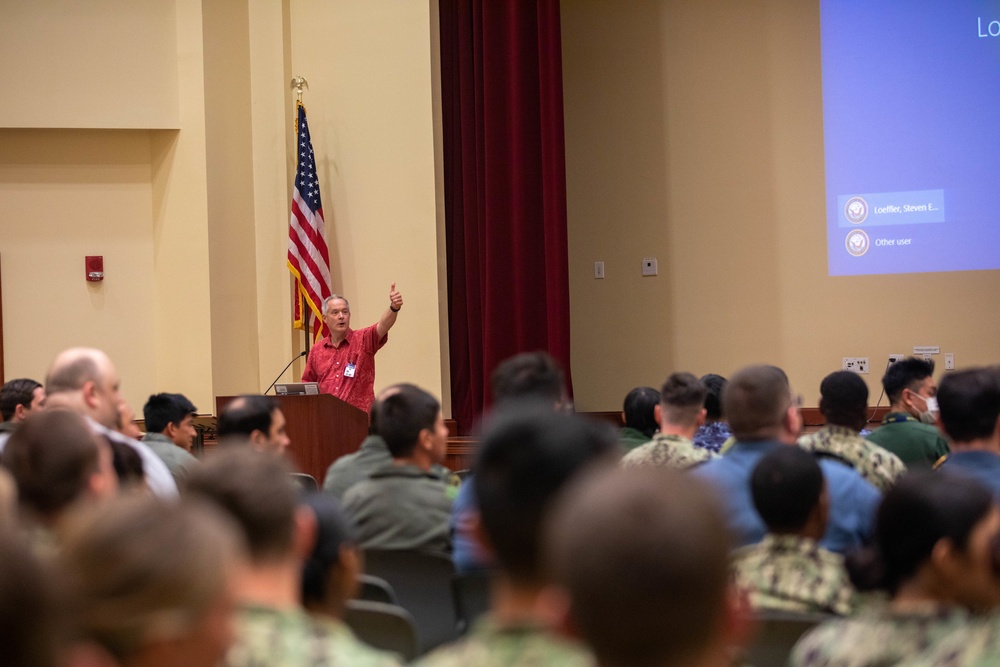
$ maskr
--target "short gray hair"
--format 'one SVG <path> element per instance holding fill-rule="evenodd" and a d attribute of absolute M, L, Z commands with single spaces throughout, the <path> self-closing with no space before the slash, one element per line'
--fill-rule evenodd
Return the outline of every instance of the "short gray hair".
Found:
<path fill-rule="evenodd" d="M 350 305 L 348 300 L 343 296 L 334 294 L 324 299 L 322 306 L 322 315 L 325 316 L 328 311 L 328 305 L 330 301 L 337 300 L 343 300 L 347 306 L 349 312 L 350 310 Z"/>

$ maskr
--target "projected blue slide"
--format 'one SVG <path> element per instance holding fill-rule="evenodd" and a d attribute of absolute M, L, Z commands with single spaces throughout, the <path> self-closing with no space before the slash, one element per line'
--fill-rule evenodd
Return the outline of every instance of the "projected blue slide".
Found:
<path fill-rule="evenodd" d="M 821 0 L 822 60 L 829 274 L 848 275 L 992 269 L 1000 269 L 1000 1 L 946 0 Z"/>

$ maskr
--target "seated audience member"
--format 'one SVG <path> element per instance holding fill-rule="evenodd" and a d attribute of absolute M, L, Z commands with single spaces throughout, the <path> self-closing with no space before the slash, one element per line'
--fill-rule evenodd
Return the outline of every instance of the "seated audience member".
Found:
<path fill-rule="evenodd" d="M 347 657 L 358 658 L 359 652 L 352 637 L 313 620 L 301 605 L 302 569 L 315 539 L 316 521 L 312 511 L 298 506 L 298 490 L 291 478 L 289 465 L 284 459 L 249 448 L 235 447 L 216 452 L 190 473 L 183 487 L 187 495 L 208 500 L 219 506 L 237 522 L 247 542 L 250 559 L 237 585 L 236 596 L 239 606 L 235 642 L 222 665 L 226 667 L 255 667 L 259 665 L 280 665 L 284 667 L 330 667 L 343 664 L 369 665 L 365 662 L 348 662 Z"/>
<path fill-rule="evenodd" d="M 890 412 L 885 415 L 879 428 L 868 435 L 867 439 L 895 454 L 909 467 L 930 467 L 949 452 L 949 445 L 938 429 L 933 424 L 937 421 L 938 406 L 936 396 L 938 390 L 933 377 L 934 363 L 930 360 L 908 357 L 889 366 L 882 380 L 883 387 L 890 402 Z"/>
<path fill-rule="evenodd" d="M 726 667 L 734 664 L 730 651 L 746 643 L 748 616 L 728 582 L 727 559 L 730 542 L 725 522 L 711 491 L 695 478 L 662 468 L 635 468 L 590 475 L 572 487 L 560 501 L 547 527 L 547 549 L 549 568 L 556 582 L 568 591 L 568 624 L 590 645 L 601 667 Z"/>
<path fill-rule="evenodd" d="M 655 409 L 655 418 L 660 427 L 658 432 L 650 442 L 635 449 L 624 456 L 621 463 L 624 467 L 643 465 L 653 465 L 687 469 L 714 457 L 708 450 L 695 448 L 691 439 L 704 420 L 705 410 L 703 406 L 707 389 L 698 378 L 689 373 L 674 373 L 667 378 L 660 392 L 660 403 Z"/>
<path fill-rule="evenodd" d="M 304 563 L 302 581 L 302 602 L 313 618 L 339 645 L 339 655 L 345 665 L 372 666 L 389 666 L 399 664 L 393 655 L 376 650 L 359 641 L 343 622 L 348 601 L 356 597 L 359 587 L 358 578 L 362 571 L 362 557 L 357 547 L 350 522 L 336 500 L 324 494 L 312 493 L 303 498 L 302 505 L 312 513 L 316 528 L 314 544 Z"/>
<path fill-rule="evenodd" d="M 847 463 L 871 484 L 884 492 L 907 470 L 905 464 L 894 454 L 860 436 L 860 432 L 867 420 L 868 387 L 856 373 L 848 371 L 837 371 L 826 376 L 820 386 L 821 395 L 819 407 L 827 423 L 818 431 L 801 437 L 798 442 L 800 447 L 821 456 L 830 456 Z"/>
<path fill-rule="evenodd" d="M 9 667 L 62 667 L 69 638 L 64 615 L 64 602 L 61 589 L 56 585 L 48 564 L 38 559 L 8 527 L 4 526 L 0 531 L 0 664 Z"/>
<path fill-rule="evenodd" d="M 524 402 L 544 404 L 558 411 L 571 411 L 571 405 L 566 391 L 564 374 L 555 359 L 544 351 L 521 353 L 509 358 L 499 364 L 491 376 L 491 389 L 494 405 L 498 407 L 511 402 Z"/>
<path fill-rule="evenodd" d="M 728 381 L 723 376 L 715 374 L 706 374 L 700 378 L 707 390 L 704 406 L 706 410 L 705 423 L 700 426 L 693 439 L 693 443 L 697 447 L 717 454 L 721 453 L 722 445 L 731 438 L 732 434 L 722 413 L 722 394 Z"/>
<path fill-rule="evenodd" d="M 26 418 L 31 413 L 38 410 L 44 404 L 45 394 L 43 386 L 35 380 L 20 378 L 4 383 L 0 389 L 0 434 L 0 452 L 9 437 Z"/>
<path fill-rule="evenodd" d="M 371 407 L 370 418 L 369 435 L 361 444 L 358 451 L 339 457 L 328 467 L 323 484 L 323 491 L 341 501 L 346 491 L 357 483 L 368 479 L 375 470 L 391 463 L 392 457 L 384 440 L 377 432 L 376 422 L 378 407 L 385 396 L 393 394 L 399 385 L 393 385 L 381 391 Z M 446 483 L 451 483 L 451 471 L 443 465 L 435 464 L 430 469 Z"/>
<path fill-rule="evenodd" d="M 736 586 L 749 594 L 750 603 L 755 610 L 768 609 L 798 612 L 848 615 L 853 611 L 855 594 L 844 565 L 844 557 L 818 546 L 826 529 L 829 501 L 822 470 L 812 454 L 795 447 L 778 447 L 763 457 L 755 467 L 750 481 L 754 505 L 767 526 L 769 532 L 760 543 L 740 548 L 732 554 L 732 569 Z"/>
<path fill-rule="evenodd" d="M 84 416 L 88 421 L 92 430 L 107 441 L 133 449 L 141 459 L 144 477 L 149 489 L 156 495 L 165 498 L 175 498 L 177 494 L 176 484 L 167 467 L 146 445 L 134 439 L 123 435 L 116 430 L 120 423 L 120 412 L 123 399 L 120 394 L 120 379 L 114 365 L 104 352 L 90 348 L 73 348 L 61 352 L 52 363 L 45 380 L 46 406 L 66 408 Z"/>
<path fill-rule="evenodd" d="M 940 406 L 942 428 L 951 440 L 951 452 L 938 468 L 953 474 L 975 477 L 989 489 L 1000 500 L 1000 373 L 987 369 L 978 368 L 949 373 L 943 378 L 937 395 Z"/>
<path fill-rule="evenodd" d="M 136 419 L 134 411 L 126 400 L 122 399 L 119 403 L 117 423 L 114 430 L 128 438 L 139 440 L 141 441 L 143 433 L 135 422 Z"/>
<path fill-rule="evenodd" d="M 63 546 L 58 559 L 68 583 L 69 607 L 79 642 L 73 650 L 77 657 L 89 656 L 78 664 L 112 667 L 161 667 L 172 665 L 191 667 L 215 667 L 232 641 L 233 579 L 243 558 L 241 539 L 231 521 L 215 508 L 206 504 L 167 502 L 148 496 L 131 496 L 99 510 L 88 511 L 68 521 L 62 535 Z"/>
<path fill-rule="evenodd" d="M 650 441 L 659 428 L 655 416 L 656 407 L 660 402 L 660 393 L 652 387 L 636 387 L 627 394 L 623 405 L 622 420 L 624 425 L 619 432 L 619 441 L 626 453 Z"/>
<path fill-rule="evenodd" d="M 17 501 L 18 489 L 13 477 L 7 469 L 3 467 L 2 456 L 0 452 L 0 530 L 6 530 L 11 531 L 16 530 L 18 523 L 18 508 Z"/>
<path fill-rule="evenodd" d="M 518 354 L 500 363 L 491 375 L 491 390 L 495 409 L 513 403 L 538 404 L 556 411 L 571 411 L 563 372 L 556 361 L 547 353 L 539 351 Z M 494 565 L 487 552 L 480 547 L 473 534 L 478 520 L 477 506 L 474 494 L 474 474 L 467 477 L 462 485 L 454 502 L 450 522 L 454 543 L 453 561 L 457 571 L 461 573 L 486 570 Z"/>
<path fill-rule="evenodd" d="M 693 473 L 711 482 L 720 493 L 729 524 L 738 545 L 752 544 L 760 541 L 766 533 L 766 526 L 753 506 L 750 487 L 752 469 L 762 457 L 777 447 L 795 445 L 802 426 L 797 399 L 792 395 L 786 374 L 780 369 L 772 366 L 751 366 L 736 373 L 729 382 L 723 396 L 724 410 L 737 442 L 722 455 L 694 469 Z M 847 465 L 830 459 L 820 459 L 831 503 L 829 525 L 820 546 L 836 552 L 845 553 L 867 542 L 871 536 L 872 522 L 880 493 Z"/>
<path fill-rule="evenodd" d="M 122 442 L 114 440 L 108 440 L 112 454 L 113 467 L 118 480 L 118 489 L 120 494 L 147 493 L 149 489 L 145 474 L 143 461 L 136 451 Z"/>
<path fill-rule="evenodd" d="M 278 402 L 273 398 L 260 395 L 242 395 L 232 400 L 220 411 L 217 424 L 217 431 L 220 441 L 226 439 L 235 442 L 245 437 L 255 449 L 280 455 L 286 451 L 290 444 L 290 440 L 286 433 L 286 420 Z"/>
<path fill-rule="evenodd" d="M 145 424 L 147 433 L 142 439 L 166 464 L 174 478 L 179 481 L 185 477 L 190 468 L 197 465 L 198 461 L 190 452 L 197 434 L 193 421 L 197 410 L 190 400 L 181 394 L 161 393 L 150 396 L 143 409 Z"/>
<path fill-rule="evenodd" d="M 447 432 L 438 401 L 427 392 L 413 385 L 403 384 L 393 393 L 385 397 L 378 407 L 376 429 L 385 441 L 393 460 L 372 473 L 368 480 L 355 484 L 344 496 L 344 509 L 358 528 L 359 545 L 363 548 L 390 549 L 426 549 L 450 551 L 451 545 L 448 524 L 452 503 L 447 487 L 430 469 L 443 461 L 446 453 Z"/>
<path fill-rule="evenodd" d="M 312 513 L 316 528 L 314 544 L 303 565 L 302 590 L 302 600 L 305 607 L 315 615 L 342 621 L 347 601 L 355 597 L 359 588 L 358 577 L 362 572 L 361 557 L 350 521 L 344 513 L 338 501 L 324 494 L 310 493 L 303 498 L 300 504 Z"/>
<path fill-rule="evenodd" d="M 557 611 L 549 608 L 543 592 L 548 582 L 543 561 L 543 526 L 556 496 L 574 476 L 591 466 L 612 466 L 619 453 L 614 431 L 604 424 L 593 424 L 576 417 L 554 413 L 544 408 L 518 408 L 500 409 L 486 426 L 476 461 L 475 487 L 481 521 L 477 528 L 477 538 L 494 554 L 499 565 L 492 582 L 489 614 L 477 622 L 465 638 L 430 653 L 417 663 L 429 667 L 501 667 L 519 665 L 590 665 L 589 656 L 577 646 L 556 637 L 552 631 L 558 619 Z"/>
<path fill-rule="evenodd" d="M 12 476 L 17 486 L 18 504 L 23 522 L 36 553 L 50 556 L 56 549 L 56 539 L 52 531 L 69 508 L 80 502 L 106 500 L 115 494 L 118 484 L 112 461 L 112 453 L 108 443 L 93 433 L 84 418 L 73 412 L 63 409 L 51 408 L 30 416 L 10 438 L 0 460 Z"/>
<path fill-rule="evenodd" d="M 874 667 L 898 664 L 970 622 L 970 612 L 987 612 L 1000 604 L 1000 585 L 992 568 L 992 546 L 1000 531 L 1000 512 L 989 491 L 974 481 L 962 483 L 947 474 L 922 471 L 905 475 L 888 491 L 878 510 L 875 544 L 847 557 L 847 566 L 857 591 L 885 591 L 891 598 L 885 605 L 875 606 L 854 618 L 825 622 L 807 634 L 796 645 L 789 663 L 793 667 L 841 666 Z"/>

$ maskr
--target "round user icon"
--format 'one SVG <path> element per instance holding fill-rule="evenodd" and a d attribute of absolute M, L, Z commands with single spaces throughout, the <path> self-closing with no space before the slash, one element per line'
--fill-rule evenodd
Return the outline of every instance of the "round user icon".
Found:
<path fill-rule="evenodd" d="M 870 249 L 870 240 L 867 234 L 862 230 L 853 230 L 847 235 L 845 243 L 847 251 L 852 255 L 856 257 L 862 256 Z"/>
<path fill-rule="evenodd" d="M 850 222 L 854 224 L 860 224 L 867 218 L 869 210 L 868 205 L 865 199 L 861 197 L 853 197 L 845 203 L 845 215 Z"/>

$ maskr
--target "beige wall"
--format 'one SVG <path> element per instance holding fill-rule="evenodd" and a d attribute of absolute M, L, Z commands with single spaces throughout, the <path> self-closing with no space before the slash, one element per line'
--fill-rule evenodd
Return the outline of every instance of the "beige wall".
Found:
<path fill-rule="evenodd" d="M 43 380 L 48 364 L 58 351 L 74 345 L 100 346 L 114 355 L 124 379 L 123 389 L 132 404 L 154 388 L 155 366 L 152 341 L 154 337 L 153 270 L 152 197 L 150 170 L 150 140 L 148 133 L 75 130 L 20 130 L 0 129 L 0 260 L 3 289 L 5 375 L 9 379 L 22 376 Z M 85 255 L 103 255 L 106 279 L 99 284 L 84 281 Z"/>
<path fill-rule="evenodd" d="M 205 148 L 200 1 L 188 0 L 124 5 L 116 0 L 86 5 L 53 0 L 46 3 L 4 3 L 4 30 L 31 31 L 44 13 L 47 27 L 35 31 L 31 49 L 17 50 L 0 65 L 5 77 L 28 79 L 32 75 L 51 75 L 37 101 L 47 107 L 41 113 L 19 121 L 15 111 L 23 101 L 17 87 L 7 84 L 12 104 L 0 111 L 3 139 L 0 143 L 0 249 L 4 289 L 5 375 L 43 378 L 48 362 L 62 348 L 84 344 L 107 350 L 120 370 L 124 396 L 138 412 L 152 391 L 181 391 L 203 410 L 211 410 L 213 393 L 210 369 L 212 354 L 209 320 Z M 104 255 L 106 277 L 102 283 L 85 283 L 83 268 L 85 255 Z M 39 51 L 61 54 L 59 63 L 35 60 Z M 142 81 L 127 89 L 136 67 L 142 70 Z M 108 81 L 109 70 L 126 77 L 113 86 Z M 44 69 L 60 66 L 59 77 Z M 79 127 L 110 128 L 98 130 L 62 129 Z M 134 43 L 133 29 L 143 43 Z"/>
<path fill-rule="evenodd" d="M 607 0 L 567 0 L 561 3 L 568 177 L 573 363 L 577 408 L 584 410 L 617 410 L 630 387 L 643 384 L 658 386 L 674 369 L 728 374 L 750 362 L 781 364 L 810 406 L 817 403 L 819 381 L 846 356 L 870 356 L 874 372 L 865 376 L 877 399 L 882 368 L 890 352 L 911 352 L 913 345 L 937 345 L 956 354 L 958 367 L 1000 360 L 999 313 L 979 302 L 1000 291 L 1000 273 L 994 271 L 834 278 L 827 276 L 818 3 L 784 0 L 727 1 L 636 0 L 627 6 Z M 658 256 L 660 276 L 640 278 L 640 259 Z M 593 261 L 605 260 L 607 279 L 593 279 Z"/>
<path fill-rule="evenodd" d="M 176 51 L 180 130 L 152 132 L 152 166 L 154 258 L 154 289 L 151 295 L 154 306 L 155 348 L 155 391 L 181 392 L 188 396 L 202 412 L 214 412 L 214 392 L 211 372 L 213 353 L 209 283 L 208 208 L 206 176 L 206 133 L 201 0 L 176 0 Z M 137 341 L 132 347 L 113 352 L 116 360 L 125 355 L 148 354 L 145 344 Z M 129 397 L 139 414 L 148 396 L 133 396 Z"/>
<path fill-rule="evenodd" d="M 0 234 L 7 376 L 41 377 L 56 350 L 83 343 L 107 349 L 121 369 L 126 397 L 138 411 L 152 391 L 182 391 L 203 411 L 214 411 L 214 395 L 263 390 L 302 343 L 290 324 L 290 279 L 285 264 L 290 183 L 294 168 L 293 104 L 288 82 L 293 72 L 307 77 L 312 87 L 306 94 L 324 198 L 333 263 L 334 289 L 351 295 L 356 326 L 374 322 L 387 306 L 389 283 L 395 280 L 407 301 L 389 345 L 379 356 L 379 385 L 410 379 L 442 395 L 442 254 L 437 253 L 441 223 L 436 168 L 432 6 L 427 0 L 387 3 L 248 0 L 223 4 L 184 0 L 70 2 L 16 0 L 0 6 L 0 77 L 11 103 L 0 109 Z M 83 256 L 104 254 L 107 279 L 91 286 L 83 281 Z M 34 33 L 30 50 L 7 39 L 37 27 L 43 15 L 48 24 Z M 27 102 L 44 104 L 44 113 L 24 114 Z M 142 81 L 111 83 L 110 71 Z M 39 61 L 39 52 L 61 54 Z M 298 377 L 301 364 L 284 378 Z"/>
<path fill-rule="evenodd" d="M 438 102 L 432 95 L 431 5 L 425 0 L 387 3 L 317 0 L 297 0 L 292 3 L 291 45 L 293 74 L 306 77 L 310 86 L 305 98 L 321 187 L 331 255 L 332 290 L 346 294 L 351 301 L 354 328 L 374 323 L 387 308 L 390 283 L 395 281 L 406 302 L 386 346 L 378 355 L 377 388 L 404 380 L 417 382 L 436 395 L 443 394 L 440 308 L 445 307 L 445 291 L 439 275 L 437 186 L 435 175 L 434 105 Z"/>
<path fill-rule="evenodd" d="M 4 102 L 0 107 L 0 127 L 103 128 L 179 128 L 176 44 L 176 0 L 107 0 L 81 2 L 77 0 L 4 0 L 0 5 L 0 85 Z"/>
<path fill-rule="evenodd" d="M 229 395 L 259 391 L 259 358 L 258 305 L 250 288 L 257 285 L 256 222 L 254 204 L 252 123 L 250 103 L 250 73 L 249 10 L 246 2 L 207 2 L 203 10 L 207 161 L 212 319 L 212 340 L 227 341 L 212 358 L 212 373 L 217 394 Z"/>
<path fill-rule="evenodd" d="M 225 7 L 189 0 L 142 3 L 20 0 L 0 7 L 0 82 L 9 93 L 0 118 L 0 188 L 0 232 L 7 374 L 40 376 L 55 350 L 79 342 L 107 348 L 122 368 L 127 398 L 139 408 L 150 390 L 180 390 L 209 410 L 214 394 L 263 389 L 300 344 L 288 325 L 289 283 L 283 260 L 292 162 L 288 77 L 303 74 L 324 197 L 336 289 L 351 295 L 356 325 L 374 321 L 386 306 L 389 283 L 395 280 L 407 300 L 390 345 L 379 355 L 379 386 L 408 378 L 442 395 L 447 384 L 438 99 L 434 2 L 360 3 L 347 0 L 249 0 Z M 626 11 L 610 0 L 571 0 L 563 5 L 573 356 L 577 405 L 584 410 L 614 410 L 632 385 L 659 384 L 671 369 L 728 373 L 755 360 L 781 364 L 813 405 L 819 380 L 845 356 L 870 356 L 875 387 L 886 355 L 929 344 L 956 353 L 959 366 L 1000 358 L 994 310 L 976 306 L 1000 287 L 998 272 L 830 278 L 826 271 L 818 8 L 798 1 L 634 0 Z M 85 254 L 104 254 L 108 276 L 101 286 L 87 285 L 81 274 Z M 107 81 L 111 55 L 133 87 L 127 90 Z M 639 261 L 650 254 L 659 258 L 660 276 L 640 278 Z M 16 40 L 44 14 L 49 27 L 36 32 L 30 50 Z M 126 39 L 108 50 L 118 32 L 135 33 L 143 48 Z M 607 279 L 593 280 L 593 261 L 606 261 Z M 46 323 L 39 324 L 39 307 L 55 303 Z M 45 113 L 25 114 L 29 101 Z"/>

